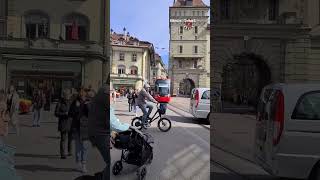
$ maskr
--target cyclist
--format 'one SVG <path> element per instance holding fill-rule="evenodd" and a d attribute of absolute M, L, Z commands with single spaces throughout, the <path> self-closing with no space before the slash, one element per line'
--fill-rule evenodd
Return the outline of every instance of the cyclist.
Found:
<path fill-rule="evenodd" d="M 150 102 L 146 102 L 146 100 L 148 100 L 154 103 L 158 104 L 158 102 L 149 94 L 150 86 L 148 83 L 145 83 L 143 88 L 142 88 L 138 94 L 136 101 L 137 106 L 142 110 L 143 114 L 142 118 L 142 122 L 144 126 L 145 127 L 149 127 L 150 125 L 147 120 L 152 111 L 153 107 L 153 106 Z M 147 110 L 148 107 L 148 112 Z"/>

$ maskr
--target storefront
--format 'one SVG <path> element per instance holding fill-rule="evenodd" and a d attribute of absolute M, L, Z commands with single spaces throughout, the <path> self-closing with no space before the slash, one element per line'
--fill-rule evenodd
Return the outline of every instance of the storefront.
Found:
<path fill-rule="evenodd" d="M 140 86 L 138 85 L 143 81 L 136 79 L 112 79 L 111 82 L 112 80 L 113 87 L 115 90 L 126 89 L 136 89 Z"/>
<path fill-rule="evenodd" d="M 9 60 L 7 64 L 7 82 L 16 87 L 21 97 L 31 99 L 34 89 L 41 87 L 49 94 L 51 101 L 60 98 L 62 93 L 62 90 L 66 89 L 77 88 L 81 86 L 82 78 L 82 66 L 80 62 L 53 61 L 45 60 Z"/>

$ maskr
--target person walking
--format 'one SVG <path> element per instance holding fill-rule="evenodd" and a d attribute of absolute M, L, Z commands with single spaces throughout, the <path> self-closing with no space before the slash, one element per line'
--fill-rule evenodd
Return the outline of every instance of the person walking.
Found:
<path fill-rule="evenodd" d="M 33 117 L 33 127 L 40 127 L 41 111 L 43 107 L 44 103 L 44 101 L 43 97 L 44 97 L 41 91 L 37 89 L 37 90 L 34 91 L 32 103 Z"/>
<path fill-rule="evenodd" d="M 10 118 L 9 122 L 10 126 L 12 126 L 14 133 L 18 135 L 20 134 L 19 117 L 18 118 L 19 110 L 19 99 L 20 99 L 18 94 L 16 91 L 14 86 L 12 84 L 9 89 L 8 95 L 7 98 L 7 111 L 9 114 L 9 118 Z"/>
<path fill-rule="evenodd" d="M 4 90 L 0 90 L 0 146 L 2 146 L 4 144 L 3 139 L 4 141 L 4 137 L 8 135 L 8 127 L 9 115 L 7 111 L 6 97 L 5 92 Z"/>
<path fill-rule="evenodd" d="M 132 104 L 131 104 L 133 108 L 133 110 L 135 114 L 136 118 L 137 116 L 137 106 L 136 102 L 137 94 L 137 90 L 134 90 L 132 94 Z"/>
<path fill-rule="evenodd" d="M 71 130 L 72 120 L 68 115 L 69 109 L 71 103 L 70 102 L 71 95 L 69 91 L 67 90 L 66 89 L 63 93 L 63 96 L 58 103 L 55 110 L 55 115 L 58 119 L 58 130 L 60 133 L 61 134 L 60 139 L 60 151 L 61 159 L 66 159 L 66 150 L 65 146 L 67 140 L 68 151 L 68 155 L 71 156 L 72 154 L 72 134 Z"/>
<path fill-rule="evenodd" d="M 88 172 L 87 171 L 86 164 L 88 157 L 88 151 L 90 144 L 88 134 L 88 114 L 89 110 L 88 106 L 89 102 L 87 98 L 87 94 L 84 88 L 80 89 L 78 97 L 74 100 L 70 107 L 69 113 L 69 117 L 73 118 L 72 119 L 72 125 L 71 127 L 73 135 L 75 142 L 75 149 L 76 161 L 78 168 L 78 170 L 84 173 Z"/>
<path fill-rule="evenodd" d="M 110 180 L 110 123 L 109 118 L 110 112 L 110 108 L 108 100 L 109 92 L 109 87 L 106 83 L 104 86 L 99 89 L 96 95 L 92 100 L 89 107 L 89 119 L 88 128 L 89 138 L 93 146 L 97 148 L 104 160 L 105 164 L 105 169 L 101 172 L 95 174 L 95 179 L 104 180 Z M 107 82 L 109 82 L 110 78 L 109 76 Z"/>
<path fill-rule="evenodd" d="M 127 95 L 129 107 L 129 112 L 133 111 L 132 110 L 133 98 L 133 94 L 132 90 L 130 90 Z"/>
<path fill-rule="evenodd" d="M 111 93 L 112 95 L 112 99 L 114 105 L 116 102 L 116 90 L 113 89 Z"/>

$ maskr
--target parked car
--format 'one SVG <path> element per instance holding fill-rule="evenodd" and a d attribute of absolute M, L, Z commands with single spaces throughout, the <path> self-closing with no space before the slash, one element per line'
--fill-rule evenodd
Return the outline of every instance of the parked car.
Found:
<path fill-rule="evenodd" d="M 197 118 L 206 119 L 209 121 L 210 105 L 210 88 L 195 88 L 191 90 L 190 106 L 190 110 L 189 110 L 192 115 Z"/>
<path fill-rule="evenodd" d="M 320 93 L 320 84 L 272 84 L 265 87 L 262 91 L 259 102 L 258 108 L 254 152 L 255 161 L 268 172 L 274 176 L 286 178 L 311 179 L 320 180 Z"/>

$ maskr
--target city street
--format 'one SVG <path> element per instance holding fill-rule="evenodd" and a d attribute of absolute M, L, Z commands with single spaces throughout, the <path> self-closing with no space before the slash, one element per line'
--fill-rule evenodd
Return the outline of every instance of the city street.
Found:
<path fill-rule="evenodd" d="M 64 160 L 60 159 L 59 147 L 60 135 L 57 130 L 58 124 L 58 120 L 54 117 L 53 112 L 44 112 L 41 127 L 32 127 L 32 117 L 31 113 L 26 115 L 20 115 L 21 129 L 20 137 L 10 133 L 7 139 L 7 144 L 16 147 L 15 161 L 15 165 L 18 175 L 22 177 L 23 180 L 72 180 L 83 174 L 76 170 L 75 155 Z M 89 174 L 92 174 L 103 169 L 103 161 L 96 149 L 90 148 L 89 153 L 88 162 L 87 166 Z"/>
<path fill-rule="evenodd" d="M 211 162 L 213 165 L 213 176 L 215 180 L 237 180 L 246 179 L 269 180 L 278 179 L 271 176 L 261 168 L 254 163 L 253 156 L 253 148 L 255 121 L 255 116 L 251 115 L 239 114 L 221 114 L 217 113 L 213 115 L 213 129 L 211 139 Z"/>
<path fill-rule="evenodd" d="M 163 180 L 182 179 L 192 179 L 207 180 L 209 179 L 210 165 L 210 148 L 209 141 L 210 143 L 209 125 L 205 125 L 191 117 L 191 115 L 183 110 L 188 99 L 178 99 L 172 99 L 172 105 L 169 105 L 166 116 L 172 121 L 172 129 L 168 132 L 161 132 L 157 127 L 156 122 L 154 122 L 150 128 L 145 131 L 149 133 L 153 136 L 155 143 L 153 144 L 154 150 L 154 159 L 148 169 L 147 179 L 159 179 Z M 119 99 L 114 106 L 116 110 L 115 112 L 122 122 L 131 123 L 131 119 L 136 115 L 133 113 L 129 113 L 128 110 L 127 98 Z M 135 174 L 136 167 L 125 164 L 122 173 L 116 177 L 112 175 L 110 179 L 137 179 L 136 172 Z M 122 152 L 116 149 L 112 149 L 111 156 L 112 154 L 112 162 L 119 160 Z M 178 108 L 173 107 L 178 104 L 184 104 Z M 140 111 L 138 115 L 142 115 Z"/>

